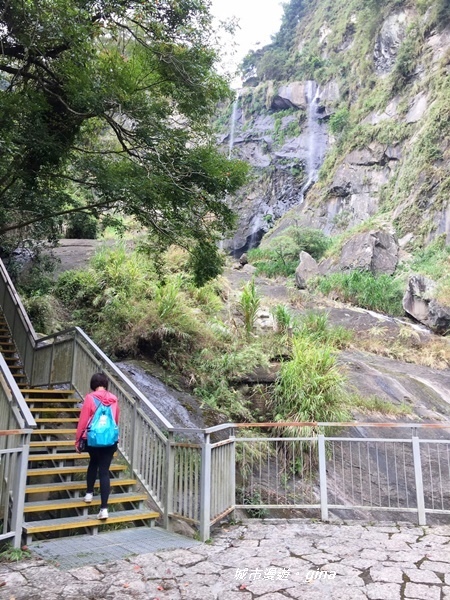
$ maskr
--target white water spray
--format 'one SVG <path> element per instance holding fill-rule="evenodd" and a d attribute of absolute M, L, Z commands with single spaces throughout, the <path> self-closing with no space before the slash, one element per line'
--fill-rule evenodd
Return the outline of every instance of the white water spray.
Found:
<path fill-rule="evenodd" d="M 308 146 L 308 150 L 306 160 L 306 181 L 303 185 L 300 191 L 300 202 L 303 202 L 305 194 L 313 184 L 317 181 L 318 175 L 318 171 L 323 161 L 324 147 L 324 134 L 322 126 L 318 118 L 318 112 L 320 96 L 320 88 L 313 80 L 307 80 L 305 88 L 305 97 L 308 109 L 307 118 Z"/>
<path fill-rule="evenodd" d="M 237 113 L 239 100 L 239 93 L 237 93 L 236 97 L 233 103 L 232 113 L 231 118 L 229 138 L 229 149 L 228 158 L 231 158 L 234 142 L 235 129 L 237 117 Z"/>

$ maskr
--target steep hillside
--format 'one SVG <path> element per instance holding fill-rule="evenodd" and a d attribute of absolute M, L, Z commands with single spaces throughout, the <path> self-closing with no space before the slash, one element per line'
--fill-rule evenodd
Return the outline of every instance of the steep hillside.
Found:
<path fill-rule="evenodd" d="M 405 249 L 418 249 L 442 233 L 450 243 L 449 169 L 450 63 L 450 6 L 447 0 L 292 0 L 286 6 L 282 26 L 272 44 L 247 56 L 243 65 L 246 81 L 234 104 L 226 107 L 220 119 L 221 141 L 228 154 L 248 160 L 253 168 L 252 182 L 232 201 L 240 214 L 239 227 L 234 238 L 226 242 L 226 247 L 237 255 L 258 243 L 266 231 L 278 232 L 294 222 L 318 228 L 333 235 L 374 220 L 389 226 Z"/>

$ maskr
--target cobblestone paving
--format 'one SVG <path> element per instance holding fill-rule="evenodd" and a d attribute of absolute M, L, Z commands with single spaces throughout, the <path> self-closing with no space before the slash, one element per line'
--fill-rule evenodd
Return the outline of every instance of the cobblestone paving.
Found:
<path fill-rule="evenodd" d="M 415 599 L 424 600 L 450 600 L 450 526 L 418 527 L 405 524 L 319 523 L 305 520 L 247 521 L 239 525 L 224 528 L 215 534 L 213 543 L 138 555 L 123 560 L 62 571 L 56 566 L 39 558 L 12 564 L 0 563 L 0 599 L 11 600 L 129 600 L 284 600 L 288 599 L 379 600 Z"/>

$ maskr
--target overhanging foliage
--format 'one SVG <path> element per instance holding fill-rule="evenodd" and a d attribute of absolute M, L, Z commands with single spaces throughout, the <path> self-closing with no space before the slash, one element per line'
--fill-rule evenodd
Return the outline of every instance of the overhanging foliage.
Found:
<path fill-rule="evenodd" d="M 119 0 L 11 0 L 1 4 L 0 19 L 0 233 L 12 243 L 18 237 L 38 237 L 56 235 L 59 223 L 57 218 L 74 210 L 87 210 L 96 215 L 105 210 L 134 215 L 143 225 L 151 227 L 162 237 L 192 247 L 192 240 L 211 246 L 217 234 L 228 230 L 233 225 L 233 214 L 224 202 L 225 196 L 238 188 L 245 181 L 246 167 L 219 154 L 210 139 L 209 118 L 218 101 L 231 93 L 226 81 L 215 70 L 217 58 L 208 0 L 123 1 Z"/>

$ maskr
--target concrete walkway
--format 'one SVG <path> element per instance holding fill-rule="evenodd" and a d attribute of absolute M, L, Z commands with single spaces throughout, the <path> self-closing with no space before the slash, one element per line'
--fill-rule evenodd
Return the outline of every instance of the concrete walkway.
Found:
<path fill-rule="evenodd" d="M 267 520 L 263 522 L 249 521 L 219 530 L 211 544 L 196 544 L 191 547 L 135 555 L 112 562 L 64 570 L 40 558 L 13 564 L 0 564 L 0 598 L 7 600 L 128 600 L 279 600 L 294 599 L 318 600 L 329 599 L 356 600 L 368 598 L 374 600 L 418 599 L 423 600 L 450 600 L 450 526 L 419 527 L 406 524 L 320 523 L 307 520 Z"/>

